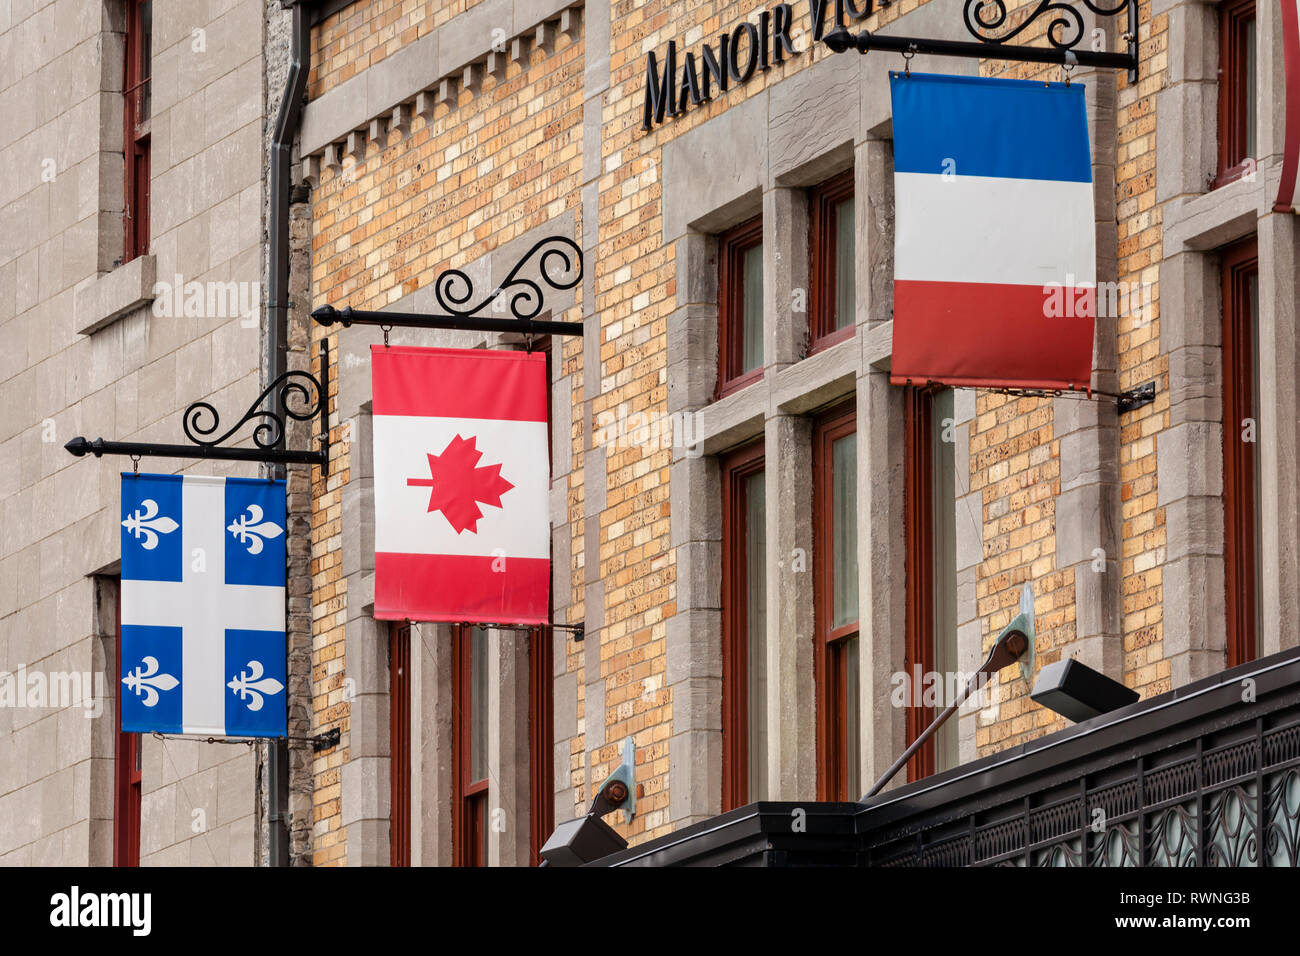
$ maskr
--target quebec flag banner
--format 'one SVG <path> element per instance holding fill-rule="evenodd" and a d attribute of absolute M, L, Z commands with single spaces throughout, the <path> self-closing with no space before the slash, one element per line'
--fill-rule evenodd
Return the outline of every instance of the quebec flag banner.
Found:
<path fill-rule="evenodd" d="M 536 625 L 549 620 L 550 550 L 547 360 L 542 354 L 510 351 L 396 347 L 372 346 L 375 533 L 375 618 L 385 620 Z"/>
<path fill-rule="evenodd" d="M 1090 390 L 1096 294 L 1095 215 L 1084 85 L 958 76 L 891 73 L 895 176 L 895 264 L 892 384 L 935 382 L 959 386 Z"/>
<path fill-rule="evenodd" d="M 121 485 L 121 731 L 240 737 L 284 736 L 287 732 L 285 603 L 286 563 L 286 502 L 284 481 L 123 473 Z"/>

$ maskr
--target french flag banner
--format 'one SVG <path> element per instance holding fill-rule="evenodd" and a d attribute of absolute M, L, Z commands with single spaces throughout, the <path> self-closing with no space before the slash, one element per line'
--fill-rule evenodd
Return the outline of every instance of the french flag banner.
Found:
<path fill-rule="evenodd" d="M 1083 85 L 894 72 L 891 76 L 895 175 L 895 263 L 892 383 L 898 384 L 934 382 L 960 386 L 1066 389 L 1090 389 L 1095 305 L 1095 213 Z"/>
<path fill-rule="evenodd" d="M 240 737 L 284 736 L 287 732 L 285 603 L 286 597 L 286 502 L 284 481 L 123 473 L 121 484 L 121 731 Z"/>
<path fill-rule="evenodd" d="M 391 620 L 537 625 L 548 621 L 550 572 L 549 469 L 546 360 L 543 354 L 508 351 L 394 347 L 372 346 L 375 533 L 375 618 Z"/>

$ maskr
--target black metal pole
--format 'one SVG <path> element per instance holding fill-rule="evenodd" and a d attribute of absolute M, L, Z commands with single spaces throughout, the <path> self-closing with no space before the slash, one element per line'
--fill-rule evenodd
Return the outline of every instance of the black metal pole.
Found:
<path fill-rule="evenodd" d="M 287 357 L 290 259 L 289 215 L 292 151 L 307 85 L 310 60 L 310 11 L 307 4 L 299 3 L 293 7 L 288 76 L 271 145 L 270 256 L 268 303 L 268 381 L 274 381 L 287 371 Z M 268 743 L 269 838 L 268 863 L 272 866 L 289 866 L 288 800 L 289 782 L 288 740 L 276 739 Z M 277 458 L 274 470 L 277 477 L 285 477 L 283 464 L 293 458 Z M 276 449 L 283 455 L 287 429 L 281 429 Z M 280 395 L 272 395 L 273 411 L 281 414 Z M 322 409 L 328 409 L 327 384 L 321 397 Z M 328 440 L 326 411 L 322 416 L 323 433 Z M 322 464 L 322 471 L 329 466 L 326 459 Z M 327 375 L 322 357 L 322 375 Z"/>
<path fill-rule="evenodd" d="M 1073 65 L 1118 69 L 1134 72 L 1137 66 L 1136 53 L 1099 52 L 1088 50 L 1078 51 L 1048 47 L 1007 46 L 987 43 L 875 34 L 865 30 L 855 35 L 843 28 L 837 28 L 822 39 L 836 53 L 854 49 L 863 54 L 876 50 L 891 52 Z"/>
<path fill-rule="evenodd" d="M 313 320 L 326 327 L 337 324 L 347 327 L 354 324 L 379 326 L 512 333 L 528 335 L 583 335 L 583 323 L 546 320 L 503 319 L 483 317 L 359 310 L 348 307 L 341 310 L 325 305 L 312 312 Z"/>
<path fill-rule="evenodd" d="M 92 441 L 78 436 L 65 444 L 65 450 L 78 458 L 90 453 L 98 458 L 106 454 L 139 457 L 170 457 L 192 459 L 252 461 L 263 463 L 296 463 L 321 465 L 324 453 L 317 451 L 279 451 L 254 447 L 234 447 L 107 441 L 100 437 Z"/>
<path fill-rule="evenodd" d="M 1020 658 L 1028 647 L 1028 636 L 1019 630 L 1009 630 L 999 638 L 991 650 L 988 659 L 972 678 L 958 699 L 942 711 L 881 776 L 864 796 L 863 800 L 875 795 L 905 766 L 908 761 L 960 707 L 982 681 L 993 673 L 1013 663 Z"/>

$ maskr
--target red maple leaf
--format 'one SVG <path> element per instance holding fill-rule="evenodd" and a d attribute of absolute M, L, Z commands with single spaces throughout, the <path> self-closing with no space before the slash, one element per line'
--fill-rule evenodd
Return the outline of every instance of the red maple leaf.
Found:
<path fill-rule="evenodd" d="M 476 502 L 480 502 L 501 508 L 501 495 L 515 487 L 500 476 L 501 465 L 476 466 L 483 453 L 476 449 L 476 437 L 472 436 L 467 440 L 457 434 L 439 455 L 427 454 L 431 478 L 407 478 L 407 486 L 431 486 L 428 512 L 440 510 L 458 534 L 467 529 L 473 533 L 477 532 L 477 520 L 483 516 Z"/>

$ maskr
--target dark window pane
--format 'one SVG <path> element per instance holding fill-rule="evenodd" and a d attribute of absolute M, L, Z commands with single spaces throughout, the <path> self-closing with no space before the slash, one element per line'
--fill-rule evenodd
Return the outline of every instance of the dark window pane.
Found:
<path fill-rule="evenodd" d="M 858 800 L 862 794 L 860 774 L 861 704 L 859 663 L 860 653 L 858 635 L 844 640 L 845 694 L 845 747 L 847 799 Z"/>
<path fill-rule="evenodd" d="M 833 594 L 832 627 L 839 627 L 858 619 L 858 591 L 856 493 L 856 435 L 852 433 L 832 442 L 832 586 Z"/>
<path fill-rule="evenodd" d="M 854 200 L 850 198 L 838 204 L 835 210 L 836 221 L 835 312 L 834 329 L 839 330 L 855 323 L 855 231 Z"/>
<path fill-rule="evenodd" d="M 470 783 L 476 782 L 487 778 L 488 746 L 488 634 L 485 628 L 477 626 L 472 630 L 470 669 L 471 686 L 470 701 Z"/>
<path fill-rule="evenodd" d="M 742 374 L 763 366 L 763 262 L 762 243 L 745 250 L 743 254 L 743 309 Z"/>

